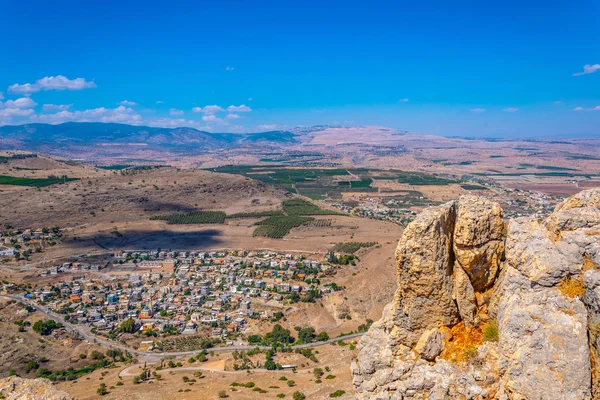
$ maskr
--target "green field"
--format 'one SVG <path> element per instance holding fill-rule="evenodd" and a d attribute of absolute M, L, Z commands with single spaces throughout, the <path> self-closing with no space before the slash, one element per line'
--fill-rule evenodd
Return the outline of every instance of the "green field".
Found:
<path fill-rule="evenodd" d="M 313 220 L 314 218 L 295 215 L 290 216 L 274 216 L 258 222 L 255 224 L 258 226 L 253 233 L 253 236 L 260 236 L 274 238 L 282 238 L 287 235 L 292 228 L 298 227 L 305 223 Z"/>
<path fill-rule="evenodd" d="M 288 191 L 292 193 L 296 193 L 316 200 L 331 199 L 342 199 L 342 193 L 349 192 L 378 192 L 377 188 L 372 186 L 374 179 L 383 179 L 396 180 L 400 183 L 416 185 L 445 185 L 458 183 L 458 181 L 424 173 L 395 170 L 385 170 L 358 168 L 351 169 L 301 168 L 290 168 L 279 165 L 261 165 L 255 166 L 237 165 L 207 169 L 216 172 L 238 174 L 270 184 Z"/>
<path fill-rule="evenodd" d="M 254 212 L 238 213 L 227 215 L 228 220 L 229 219 L 246 218 L 256 218 L 274 216 L 282 216 L 284 215 L 283 211 L 277 210 L 272 210 L 268 211 Z"/>
<path fill-rule="evenodd" d="M 78 180 L 78 178 L 69 178 L 65 176 L 59 177 L 50 176 L 46 178 L 37 178 L 15 177 L 3 175 L 0 175 L 0 185 L 11 185 L 22 186 L 39 187 L 43 187 L 75 180 Z"/>
<path fill-rule="evenodd" d="M 194 211 L 186 214 L 177 213 L 163 216 L 155 216 L 151 217 L 151 220 L 163 220 L 170 224 L 221 224 L 225 222 L 226 215 L 225 212 L 219 211 Z"/>

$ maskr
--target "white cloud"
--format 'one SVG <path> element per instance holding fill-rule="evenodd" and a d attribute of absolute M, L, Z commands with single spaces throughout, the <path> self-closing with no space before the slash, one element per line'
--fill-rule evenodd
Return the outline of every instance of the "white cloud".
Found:
<path fill-rule="evenodd" d="M 222 120 L 214 115 L 204 115 L 202 118 L 203 121 L 206 122 L 221 122 Z"/>
<path fill-rule="evenodd" d="M 34 114 L 34 110 L 32 109 L 9 108 L 5 108 L 7 109 L 0 109 L 0 121 L 14 117 L 23 117 L 30 116 Z"/>
<path fill-rule="evenodd" d="M 3 93 L 1 91 L 0 93 L 0 99 L 1 101 L 4 97 Z"/>
<path fill-rule="evenodd" d="M 474 108 L 469 110 L 472 112 L 477 113 L 481 113 L 486 111 L 485 109 L 481 108 Z"/>
<path fill-rule="evenodd" d="M 504 112 L 515 113 L 513 112 L 517 112 L 520 110 L 517 108 L 507 108 L 503 109 Z"/>
<path fill-rule="evenodd" d="M 224 112 L 225 110 L 221 107 L 217 105 L 207 105 L 209 106 L 201 107 L 195 107 L 191 110 L 196 113 L 203 113 L 207 115 L 212 115 L 218 112 Z"/>
<path fill-rule="evenodd" d="M 72 107 L 72 104 L 54 105 L 56 104 L 44 104 L 42 107 L 43 111 L 52 112 L 67 110 L 71 107 Z"/>
<path fill-rule="evenodd" d="M 409 102 L 409 99 L 407 98 L 402 98 L 404 99 L 400 99 L 399 102 L 400 103 L 405 103 Z"/>
<path fill-rule="evenodd" d="M 23 109 L 35 107 L 37 104 L 31 98 L 27 97 L 22 97 L 24 98 L 19 98 L 15 100 L 8 100 L 4 102 L 0 102 L 0 108 L 13 109 Z"/>
<path fill-rule="evenodd" d="M 137 103 L 130 101 L 129 101 L 126 99 L 118 103 L 119 105 L 126 106 L 133 106 L 137 105 Z"/>
<path fill-rule="evenodd" d="M 250 97 L 249 96 L 248 101 L 252 101 L 253 99 L 254 98 Z"/>
<path fill-rule="evenodd" d="M 157 104 L 164 104 L 165 102 L 161 100 L 158 100 L 154 103 Z"/>
<path fill-rule="evenodd" d="M 228 66 L 224 69 L 227 71 L 233 71 L 235 68 L 231 66 Z"/>
<path fill-rule="evenodd" d="M 576 107 L 572 110 L 577 111 L 583 111 L 584 109 L 583 107 L 579 106 L 577 107 Z"/>
<path fill-rule="evenodd" d="M 251 108 L 243 104 L 239 106 L 230 105 L 227 109 L 227 111 L 231 113 L 236 112 L 250 112 L 252 111 Z"/>
<path fill-rule="evenodd" d="M 262 125 L 258 125 L 257 128 L 260 131 L 266 131 L 275 130 L 279 127 L 275 124 L 260 124 Z"/>
<path fill-rule="evenodd" d="M 79 122 L 110 122 L 117 123 L 138 124 L 142 123 L 142 117 L 133 109 L 124 106 L 120 106 L 113 109 L 109 109 L 102 107 L 80 111 L 73 111 L 73 112 L 65 110 L 52 114 L 42 114 L 36 115 L 34 119 L 39 122 L 44 122 L 53 124 L 72 121 Z"/>
<path fill-rule="evenodd" d="M 173 108 L 172 108 L 169 110 L 169 114 L 174 116 L 183 115 L 185 111 Z"/>
<path fill-rule="evenodd" d="M 556 101 L 552 104 L 559 105 L 563 103 L 563 102 L 558 100 Z"/>
<path fill-rule="evenodd" d="M 592 109 L 595 111 L 600 111 L 600 105 L 596 106 Z"/>
<path fill-rule="evenodd" d="M 241 118 L 240 117 L 240 116 L 236 114 L 228 114 L 226 117 L 226 118 L 232 120 Z"/>
<path fill-rule="evenodd" d="M 35 83 L 15 84 L 9 86 L 8 90 L 14 93 L 29 94 L 41 91 L 54 90 L 80 90 L 88 88 L 95 88 L 96 84 L 92 81 L 87 81 L 83 78 L 76 78 L 71 80 L 61 75 L 45 77 L 36 81 Z"/>
<path fill-rule="evenodd" d="M 600 70 L 600 64 L 587 64 L 583 66 L 583 71 L 581 72 L 574 73 L 573 76 L 581 76 L 583 75 L 595 73 L 596 71 Z"/>

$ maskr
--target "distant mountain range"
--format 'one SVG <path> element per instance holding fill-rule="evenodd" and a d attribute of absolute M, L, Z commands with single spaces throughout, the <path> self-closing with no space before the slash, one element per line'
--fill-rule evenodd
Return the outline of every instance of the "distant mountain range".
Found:
<path fill-rule="evenodd" d="M 0 146 L 6 148 L 13 148 L 18 147 L 32 150 L 40 147 L 58 145 L 83 146 L 104 143 L 119 144 L 144 143 L 151 146 L 169 147 L 202 148 L 211 149 L 229 147 L 237 147 L 257 143 L 280 145 L 297 143 L 296 134 L 289 131 L 273 131 L 254 133 L 213 133 L 190 128 L 162 128 L 111 123 L 87 123 L 70 122 L 56 125 L 46 124 L 31 124 L 15 126 L 0 126 Z"/>

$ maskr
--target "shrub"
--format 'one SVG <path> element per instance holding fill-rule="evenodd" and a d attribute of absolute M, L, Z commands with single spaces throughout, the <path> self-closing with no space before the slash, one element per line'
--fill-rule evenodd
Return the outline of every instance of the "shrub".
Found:
<path fill-rule="evenodd" d="M 281 393 L 280 393 L 275 397 L 280 398 L 284 398 L 285 396 L 285 394 Z"/>
<path fill-rule="evenodd" d="M 108 392 L 106 388 L 106 384 L 102 383 L 97 390 L 97 394 L 103 396 L 107 394 L 108 394 Z"/>
<path fill-rule="evenodd" d="M 330 374 L 326 376 L 325 379 L 330 380 L 337 378 L 335 377 L 337 376 L 333 375 Z"/>
<path fill-rule="evenodd" d="M 218 392 L 218 397 L 221 398 L 227 398 L 228 396 L 225 390 L 222 390 Z"/>
<path fill-rule="evenodd" d="M 484 341 L 494 341 L 494 342 L 498 341 L 499 336 L 497 323 L 495 320 L 491 320 L 486 323 L 483 327 L 482 331 L 483 333 L 483 337 Z"/>
<path fill-rule="evenodd" d="M 317 367 L 318 368 L 314 368 L 313 373 L 316 379 L 318 379 L 322 377 L 324 373 L 322 369 Z"/>
<path fill-rule="evenodd" d="M 287 383 L 288 387 L 292 387 L 295 386 L 295 381 L 291 380 L 288 380 Z"/>
<path fill-rule="evenodd" d="M 248 382 L 245 384 L 244 383 L 244 387 L 249 388 L 253 388 L 255 385 L 255 383 L 250 381 Z"/>
<path fill-rule="evenodd" d="M 576 278 L 566 277 L 558 284 L 558 289 L 566 296 L 571 298 L 580 297 L 584 294 L 585 290 L 581 277 Z"/>
<path fill-rule="evenodd" d="M 297 391 L 293 393 L 293 400 L 305 400 L 306 398 L 305 394 L 301 392 Z"/>
<path fill-rule="evenodd" d="M 341 390 L 336 390 L 336 391 L 330 394 L 329 397 L 332 398 L 336 398 L 340 397 L 345 394 L 345 391 Z"/>
<path fill-rule="evenodd" d="M 474 359 L 478 355 L 478 351 L 477 348 L 472 345 L 468 345 L 464 350 L 464 358 L 466 361 L 470 361 Z"/>

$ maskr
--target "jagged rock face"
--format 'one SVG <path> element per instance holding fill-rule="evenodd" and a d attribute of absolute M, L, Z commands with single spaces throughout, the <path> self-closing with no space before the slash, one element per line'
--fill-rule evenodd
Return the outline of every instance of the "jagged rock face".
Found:
<path fill-rule="evenodd" d="M 456 204 L 456 214 L 453 218 L 454 203 L 428 210 L 406 229 L 396 252 L 400 286 L 393 303 L 387 306 L 382 318 L 360 339 L 358 359 L 351 365 L 358 399 L 364 399 L 557 399 L 600 399 L 600 188 L 583 192 L 563 202 L 545 222 L 531 218 L 521 218 L 504 223 L 500 207 L 486 200 L 470 196 L 461 198 Z M 444 334 L 464 325 L 468 338 L 480 338 L 483 322 L 496 319 L 498 338 L 487 342 L 461 343 L 462 337 Z M 429 284 L 435 286 L 430 299 L 423 285 Z M 464 345 L 465 357 L 457 361 L 456 353 Z M 452 296 L 454 306 L 446 300 Z M 425 238 L 420 244 L 419 234 Z"/>
<path fill-rule="evenodd" d="M 409 345 L 414 346 L 423 332 L 428 329 L 442 325 L 452 325 L 458 322 L 458 308 L 453 299 L 452 271 L 454 259 L 452 255 L 452 238 L 456 216 L 454 203 L 450 202 L 444 205 L 426 210 L 404 231 L 396 251 L 398 282 L 394 311 L 398 338 Z"/>
<path fill-rule="evenodd" d="M 37 378 L 39 379 L 26 379 L 14 376 L 4 379 L 0 379 L 0 398 L 8 400 L 73 400 L 73 397 L 67 393 L 59 390 L 47 379 Z"/>

